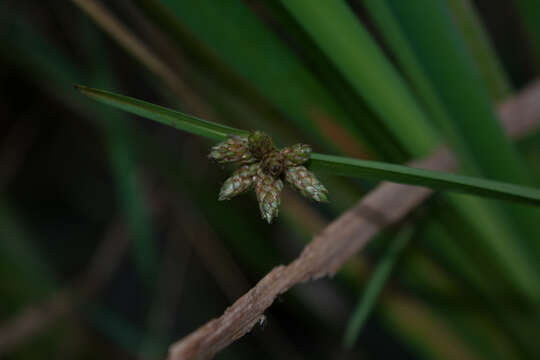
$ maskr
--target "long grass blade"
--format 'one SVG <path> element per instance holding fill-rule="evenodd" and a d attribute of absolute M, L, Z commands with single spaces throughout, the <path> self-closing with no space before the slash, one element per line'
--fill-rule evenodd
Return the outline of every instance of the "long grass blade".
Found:
<path fill-rule="evenodd" d="M 478 178 L 434 171 L 409 167 L 400 165 L 321 154 L 313 153 L 311 168 L 314 170 L 325 171 L 335 175 L 349 176 L 389 181 L 413 185 L 423 186 L 438 190 L 451 190 L 464 193 L 480 195 L 488 197 L 517 201 L 540 205 L 540 190 L 528 187 Z"/>
<path fill-rule="evenodd" d="M 295 126 L 315 142 L 334 150 L 336 148 L 324 127 L 313 121 L 319 117 L 330 118 L 336 127 L 342 127 L 355 139 L 362 142 L 362 137 L 354 118 L 335 102 L 333 95 L 317 78 L 271 30 L 263 24 L 243 1 L 224 1 L 200 0 L 195 3 L 189 1 L 137 0 L 149 13 L 181 42 L 180 46 L 192 59 L 195 65 L 236 88 L 244 82 L 252 92 L 258 94 L 280 112 L 279 122 Z M 251 94 L 243 99 L 254 98 Z"/>
<path fill-rule="evenodd" d="M 469 49 L 477 68 L 481 75 L 486 87 L 492 98 L 497 101 L 501 100 L 512 92 L 512 86 L 508 77 L 504 70 L 482 21 L 472 1 L 470 0 L 446 0 L 447 5 L 451 12 L 455 21 L 463 35 L 463 39 Z"/>
<path fill-rule="evenodd" d="M 404 80 L 397 71 L 374 40 L 352 12 L 345 1 L 323 1 L 314 6 L 306 6 L 305 1 L 293 0 L 281 0 L 282 4 L 310 35 L 314 41 L 332 61 L 336 67 L 351 84 L 353 88 L 365 101 L 371 109 L 398 140 L 403 147 L 413 156 L 424 156 L 437 145 L 438 137 Z"/>
<path fill-rule="evenodd" d="M 418 94 L 432 120 L 435 124 L 448 139 L 448 143 L 452 144 L 452 148 L 460 160 L 460 165 L 469 170 L 474 169 L 474 163 L 467 151 L 466 145 L 463 139 L 453 124 L 452 120 L 427 73 L 425 71 L 401 26 L 392 12 L 386 0 L 365 0 L 360 2 L 367 10 L 388 46 L 396 58 L 405 75 Z"/>
<path fill-rule="evenodd" d="M 474 63 L 456 26 L 449 14 L 448 6 L 441 0 L 419 0 L 406 5 L 401 1 L 391 0 L 390 3 L 394 11 L 426 71 L 435 86 L 451 117 L 457 131 L 463 138 L 469 154 L 480 172 L 468 174 L 492 178 L 497 180 L 528 185 L 532 184 L 532 180 L 520 156 L 502 129 L 499 122 L 489 95 L 482 83 L 480 74 Z M 513 205 L 504 209 L 514 226 L 514 234 L 524 239 L 539 239 L 537 220 L 540 215 L 536 209 L 524 208 Z M 540 244 L 533 242 L 525 243 L 518 241 L 524 248 L 534 246 L 536 255 L 540 254 Z M 535 262 L 534 257 L 531 262 Z"/>
<path fill-rule="evenodd" d="M 348 348 L 352 348 L 357 339 L 364 324 L 370 314 L 383 287 L 389 277 L 397 259 L 404 249 L 414 233 L 414 227 L 408 225 L 398 233 L 392 241 L 386 253 L 377 266 L 374 273 L 367 284 L 346 327 L 343 342 L 344 347 Z"/>
<path fill-rule="evenodd" d="M 137 161 L 133 139 L 133 123 L 126 119 L 126 113 L 116 111 L 110 107 L 101 107 L 96 109 L 98 114 L 106 119 L 99 122 L 102 127 L 111 171 L 115 183 L 117 200 L 128 226 L 129 234 L 132 240 L 132 250 L 134 262 L 140 277 L 149 290 L 154 286 L 158 265 L 158 249 L 150 211 L 150 202 L 145 196 L 141 196 L 146 190 L 137 168 Z M 96 54 L 101 54 L 99 60 L 95 57 L 94 62 L 96 70 L 93 82 L 102 86 L 114 87 L 116 82 L 113 74 L 108 69 L 106 59 L 103 55 L 103 50 L 92 52 Z M 98 39 L 89 38 L 87 46 L 93 42 L 96 49 L 103 49 Z"/>
<path fill-rule="evenodd" d="M 419 0 L 409 4 L 401 1 L 389 1 L 419 59 L 439 94 L 451 117 L 456 128 L 464 139 L 469 151 L 483 175 L 505 181 L 524 183 L 528 183 L 527 173 L 520 158 L 502 130 L 487 92 L 482 83 L 480 75 L 474 65 L 462 39 L 455 26 L 444 3 L 440 0 Z"/>
<path fill-rule="evenodd" d="M 218 140 L 226 138 L 230 134 L 245 135 L 249 132 L 244 131 L 198 118 L 184 113 L 125 96 L 102 90 L 94 89 L 79 85 L 75 85 L 75 88 L 83 94 L 95 100 L 115 107 L 123 110 L 176 128 L 182 130 L 201 136 Z"/>
<path fill-rule="evenodd" d="M 329 155 L 313 153 L 311 159 L 311 168 L 337 175 L 397 182 L 413 185 L 424 186 L 439 190 L 450 190 L 496 198 L 540 205 L 540 191 L 533 188 L 471 177 L 413 168 L 405 166 L 365 160 Z M 248 132 L 197 118 L 177 111 L 125 96 L 101 90 L 80 86 L 75 86 L 80 92 L 96 100 L 146 118 L 198 135 L 219 140 L 225 139 L 230 134 L 246 135 Z"/>

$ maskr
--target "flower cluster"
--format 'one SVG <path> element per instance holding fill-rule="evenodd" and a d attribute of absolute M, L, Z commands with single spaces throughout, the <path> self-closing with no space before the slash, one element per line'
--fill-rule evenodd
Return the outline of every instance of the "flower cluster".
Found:
<path fill-rule="evenodd" d="M 220 164 L 236 162 L 242 165 L 225 182 L 220 191 L 219 200 L 228 200 L 237 195 L 253 188 L 255 189 L 260 211 L 263 219 L 270 223 L 277 216 L 280 202 L 280 193 L 284 185 L 283 179 L 304 196 L 319 202 L 327 202 L 327 191 L 323 184 L 309 171 L 302 165 L 310 159 L 311 146 L 303 144 L 298 144 L 278 150 L 274 145 L 271 137 L 260 131 L 254 131 L 247 137 L 232 135 L 226 140 L 212 147 L 209 158 Z"/>

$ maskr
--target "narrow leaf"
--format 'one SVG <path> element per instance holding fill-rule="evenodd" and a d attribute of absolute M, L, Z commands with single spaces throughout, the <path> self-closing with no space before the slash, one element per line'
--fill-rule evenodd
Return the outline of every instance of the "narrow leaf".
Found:
<path fill-rule="evenodd" d="M 469 49 L 478 70 L 481 74 L 483 80 L 490 95 L 493 100 L 498 101 L 503 99 L 511 94 L 512 88 L 510 81 L 496 52 L 489 36 L 479 15 L 475 5 L 471 0 L 446 0 L 446 4 L 451 12 L 456 23 L 463 35 L 463 39 Z"/>
<path fill-rule="evenodd" d="M 413 168 L 400 165 L 322 154 L 312 153 L 310 162 L 310 166 L 313 170 L 326 171 L 330 174 L 396 182 L 427 187 L 439 190 L 450 190 L 496 198 L 540 205 L 540 190 L 532 188 L 495 181 L 428 170 Z M 229 134 L 247 135 L 248 132 L 197 118 L 183 113 L 129 97 L 101 90 L 93 89 L 82 86 L 75 86 L 80 92 L 96 100 L 146 118 L 198 135 L 223 141 Z"/>
<path fill-rule="evenodd" d="M 444 104 L 456 129 L 462 136 L 470 154 L 483 175 L 505 181 L 525 183 L 529 181 L 527 173 L 517 152 L 503 131 L 490 98 L 482 82 L 480 74 L 476 68 L 459 32 L 444 3 L 440 0 L 420 0 L 408 3 L 393 0 L 389 2 L 405 34 Z"/>
<path fill-rule="evenodd" d="M 448 190 L 508 200 L 518 201 L 540 205 L 540 190 L 529 187 L 522 186 L 496 181 L 429 170 L 407 167 L 407 166 L 328 155 L 313 153 L 311 159 L 311 168 L 315 171 L 324 171 L 336 175 L 348 176 L 381 180 L 428 187 L 437 190 Z"/>
<path fill-rule="evenodd" d="M 351 10 L 346 1 L 319 1 L 316 6 L 307 6 L 304 0 L 281 0 L 281 3 L 312 38 L 334 65 L 349 82 L 357 93 L 412 156 L 424 156 L 437 145 L 438 136 L 404 80 L 377 43 Z"/>
<path fill-rule="evenodd" d="M 110 92 L 91 88 L 79 85 L 75 85 L 76 89 L 83 94 L 95 100 L 115 107 L 136 115 L 156 121 L 194 134 L 218 140 L 222 140 L 230 134 L 246 135 L 248 132 L 205 120 L 177 111 L 136 99 Z"/>
<path fill-rule="evenodd" d="M 411 226 L 407 226 L 398 233 L 392 241 L 386 253 L 377 266 L 374 273 L 367 284 L 363 292 L 347 325 L 343 341 L 344 347 L 348 348 L 352 348 L 364 324 L 372 310 L 381 291 L 390 275 L 396 261 L 414 233 L 414 228 Z"/>

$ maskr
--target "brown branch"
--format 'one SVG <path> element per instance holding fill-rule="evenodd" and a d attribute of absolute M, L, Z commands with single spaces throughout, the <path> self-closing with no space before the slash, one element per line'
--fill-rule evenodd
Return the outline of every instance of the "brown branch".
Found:
<path fill-rule="evenodd" d="M 334 275 L 345 262 L 365 245 L 371 238 L 385 227 L 402 219 L 432 194 L 432 191 L 426 188 L 390 183 L 382 183 L 349 210 L 329 225 L 306 246 L 298 258 L 288 265 L 276 267 L 269 273 L 253 288 L 240 298 L 219 317 L 210 321 L 186 337 L 171 345 L 168 360 L 199 360 L 211 358 L 219 351 L 247 333 L 260 321 L 264 318 L 264 312 L 273 302 L 278 295 L 283 293 L 296 284 L 329 275 Z M 540 124 L 540 81 L 537 81 L 518 95 L 499 106 L 499 113 L 504 128 L 512 138 L 521 137 L 535 130 Z M 453 171 L 458 164 L 448 148 L 443 147 L 426 159 L 408 164 L 412 166 L 443 171 Z"/>

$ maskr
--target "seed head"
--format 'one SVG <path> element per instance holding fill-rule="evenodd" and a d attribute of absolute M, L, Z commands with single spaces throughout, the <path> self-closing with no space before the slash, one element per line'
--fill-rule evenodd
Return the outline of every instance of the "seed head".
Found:
<path fill-rule="evenodd" d="M 255 185 L 257 177 L 257 173 L 260 168 L 260 163 L 255 163 L 253 164 L 243 165 L 232 174 L 232 176 L 227 179 L 221 188 L 218 199 L 221 201 L 224 200 L 228 200 L 235 196 L 240 194 L 250 189 Z"/>
<path fill-rule="evenodd" d="M 258 159 L 261 159 L 268 153 L 275 149 L 274 148 L 273 142 L 271 137 L 261 131 L 255 131 L 250 134 L 248 138 L 249 148 L 250 152 Z"/>
<path fill-rule="evenodd" d="M 282 149 L 280 152 L 283 156 L 284 160 L 284 167 L 286 168 L 298 166 L 308 161 L 312 150 L 310 145 L 304 144 L 296 144 Z"/>
<path fill-rule="evenodd" d="M 260 131 L 254 131 L 248 137 L 232 136 L 213 147 L 208 157 L 221 164 L 232 162 L 237 162 L 242 165 L 224 183 L 219 194 L 219 200 L 228 200 L 241 193 L 254 188 L 256 193 L 262 218 L 270 224 L 278 215 L 280 200 L 280 194 L 284 185 L 283 178 L 304 196 L 320 202 L 327 202 L 327 190 L 315 176 L 302 165 L 309 160 L 311 152 L 311 146 L 304 144 L 296 144 L 278 151 L 274 146 L 271 137 Z"/>
<path fill-rule="evenodd" d="M 295 167 L 289 168 L 285 171 L 285 180 L 304 196 L 319 202 L 328 202 L 327 195 L 328 191 L 320 181 L 316 178 L 314 174 L 309 171 L 303 166 L 299 166 Z"/>
<path fill-rule="evenodd" d="M 248 164 L 257 161 L 249 150 L 248 139 L 241 136 L 233 135 L 230 136 L 224 141 L 212 147 L 209 158 L 221 164 L 233 162 L 239 162 L 242 164 Z"/>
<path fill-rule="evenodd" d="M 256 187 L 256 193 L 262 218 L 270 224 L 274 218 L 278 216 L 280 201 L 280 193 L 283 188 L 283 182 L 280 178 L 275 178 L 270 175 L 266 174 L 262 171 L 259 171 Z"/>
<path fill-rule="evenodd" d="M 283 157 L 280 152 L 274 150 L 263 157 L 262 161 L 262 168 L 265 173 L 274 177 L 278 177 L 282 173 L 283 169 L 284 161 Z"/>

